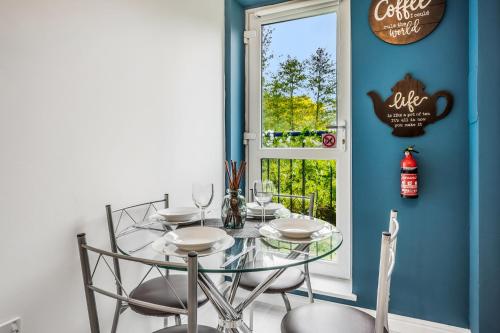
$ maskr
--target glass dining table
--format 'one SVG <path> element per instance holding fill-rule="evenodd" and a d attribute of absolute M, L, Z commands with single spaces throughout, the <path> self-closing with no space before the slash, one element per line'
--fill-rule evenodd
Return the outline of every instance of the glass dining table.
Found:
<path fill-rule="evenodd" d="M 225 332 L 252 332 L 243 320 L 243 311 L 277 279 L 288 267 L 304 265 L 325 258 L 331 258 L 342 243 L 342 233 L 335 227 L 327 222 L 321 221 L 325 225 L 318 237 L 307 240 L 284 239 L 258 229 L 264 227 L 268 232 L 271 228 L 266 222 L 248 220 L 242 229 L 224 229 L 229 236 L 225 247 L 198 253 L 198 284 L 213 305 L 219 317 L 219 330 Z M 116 238 L 118 250 L 124 254 L 147 259 L 160 260 L 181 261 L 185 259 L 184 255 L 166 251 L 165 236 L 174 229 L 188 228 L 193 226 L 200 225 L 199 221 L 186 225 L 170 225 L 166 222 L 154 221 L 130 226 L 127 232 L 117 234 Z M 236 302 L 235 298 L 242 273 L 266 271 L 270 274 L 240 301 Z M 223 228 L 221 219 L 212 218 L 205 220 L 204 227 L 210 227 Z M 214 274 L 222 274 L 227 282 L 218 284 L 213 280 Z M 167 272 L 180 269 L 174 266 L 165 265 Z M 317 244 L 321 244 L 321 251 L 317 251 Z"/>

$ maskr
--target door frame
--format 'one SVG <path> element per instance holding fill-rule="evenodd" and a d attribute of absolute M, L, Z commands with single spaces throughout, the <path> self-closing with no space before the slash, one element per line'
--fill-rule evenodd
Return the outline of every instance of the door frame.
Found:
<path fill-rule="evenodd" d="M 311 269 L 313 273 L 347 279 L 351 279 L 351 266 L 352 254 L 351 241 L 352 219 L 352 198 L 351 163 L 352 159 L 351 138 L 351 38 L 350 0 L 344 0 L 340 2 L 333 0 L 309 0 L 288 2 L 280 4 L 246 10 L 245 44 L 245 154 L 248 165 L 246 176 L 246 183 L 250 188 L 253 181 L 260 178 L 260 158 L 267 158 L 332 160 L 337 160 L 337 221 L 337 227 L 343 234 L 343 244 L 337 252 L 336 262 L 318 262 L 312 265 Z M 337 100 L 338 144 L 337 148 L 324 149 L 320 148 L 262 148 L 261 121 L 261 25 L 323 14 L 333 11 L 337 12 L 337 83 Z M 256 152 L 256 157 L 250 154 Z"/>

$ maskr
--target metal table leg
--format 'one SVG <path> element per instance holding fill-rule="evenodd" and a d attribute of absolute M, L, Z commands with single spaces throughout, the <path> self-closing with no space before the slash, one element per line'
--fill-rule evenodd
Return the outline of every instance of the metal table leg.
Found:
<path fill-rule="evenodd" d="M 287 268 L 284 268 L 274 271 L 263 281 L 239 304 L 235 307 L 231 304 L 234 298 L 241 274 L 236 272 L 237 278 L 233 279 L 229 294 L 227 298 L 220 292 L 215 284 L 207 274 L 202 272 L 198 272 L 198 283 L 211 302 L 214 306 L 219 316 L 219 321 L 218 330 L 222 332 L 239 333 L 251 333 L 250 329 L 243 321 L 243 310 L 249 305 L 271 285 Z M 300 244 L 295 251 L 293 251 L 285 258 L 293 260 L 298 257 L 301 251 L 306 251 L 310 244 Z M 246 258 L 239 263 L 246 261 Z"/>
<path fill-rule="evenodd" d="M 230 286 L 228 299 L 231 304 L 232 304 L 236 295 L 237 289 L 238 289 L 242 273 L 243 272 L 238 272 L 234 274 L 234 275 Z M 238 265 L 238 269 L 242 269 L 245 266 L 249 253 L 246 253 L 245 255 L 240 258 Z M 243 249 L 244 252 L 248 247 L 254 245 L 254 239 L 250 238 L 248 238 Z"/>

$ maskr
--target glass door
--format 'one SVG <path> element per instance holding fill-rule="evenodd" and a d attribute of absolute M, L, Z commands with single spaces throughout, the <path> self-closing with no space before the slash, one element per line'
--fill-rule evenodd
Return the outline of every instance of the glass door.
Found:
<path fill-rule="evenodd" d="M 347 55 L 340 40 L 338 5 L 331 3 L 318 8 L 310 8 L 305 1 L 303 8 L 287 4 L 270 7 L 273 9 L 247 11 L 247 135 L 248 185 L 259 179 L 273 180 L 277 193 L 305 196 L 315 193 L 315 216 L 337 226 L 350 239 L 350 204 L 351 198 L 349 130 L 350 110 L 350 63 L 342 59 Z M 350 274 L 350 240 L 337 254 L 328 258 L 311 270 L 318 273 L 349 278 Z M 309 204 L 300 199 L 287 199 L 280 202 L 294 212 L 306 213 Z M 319 244 L 310 251 L 320 253 L 323 245 Z"/>

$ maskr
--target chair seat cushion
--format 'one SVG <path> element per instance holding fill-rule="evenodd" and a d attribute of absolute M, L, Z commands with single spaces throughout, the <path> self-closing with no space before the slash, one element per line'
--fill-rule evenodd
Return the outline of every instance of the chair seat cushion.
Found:
<path fill-rule="evenodd" d="M 156 333 L 186 333 L 188 332 L 187 327 L 187 325 L 179 325 L 177 326 L 169 327 L 153 332 Z M 198 325 L 198 333 L 221 333 L 216 329 L 211 327 L 200 325 Z"/>
<path fill-rule="evenodd" d="M 292 267 L 285 270 L 283 274 L 278 277 L 265 292 L 270 294 L 288 292 L 299 288 L 303 284 L 305 280 L 305 275 L 299 268 Z M 242 274 L 239 286 L 246 290 L 252 290 L 268 277 L 272 272 L 270 271 L 260 271 L 258 272 L 251 272 Z"/>
<path fill-rule="evenodd" d="M 130 293 L 130 297 L 138 300 L 160 305 L 178 308 L 182 308 L 182 306 L 175 294 L 179 297 L 185 306 L 187 305 L 187 300 L 188 284 L 186 275 L 169 275 L 168 278 L 170 285 L 167 283 L 163 277 L 157 277 L 142 283 Z M 134 311 L 141 314 L 151 316 L 159 316 L 163 317 L 171 315 L 163 312 L 142 307 L 130 304 L 130 308 Z M 199 287 L 197 292 L 198 300 L 198 306 L 205 304 L 208 300 L 206 296 Z M 171 285 L 175 291 L 174 295 Z"/>
<path fill-rule="evenodd" d="M 319 303 L 315 303 L 297 307 L 286 314 L 281 323 L 281 333 L 301 333 L 318 332 L 341 333 L 373 333 L 375 326 L 375 319 L 368 314 L 354 308 L 343 305 L 333 303 L 329 304 Z M 387 333 L 387 330 L 383 330 Z"/>

